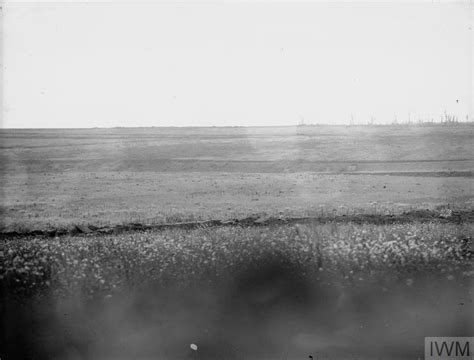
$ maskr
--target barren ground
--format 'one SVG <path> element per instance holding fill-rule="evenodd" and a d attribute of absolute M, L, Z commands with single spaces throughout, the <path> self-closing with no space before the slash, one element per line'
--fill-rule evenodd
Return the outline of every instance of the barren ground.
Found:
<path fill-rule="evenodd" d="M 467 124 L 423 126 L 363 127 L 183 128 L 43 130 L 0 130 L 1 229 L 0 240 L 0 357 L 7 359 L 256 359 L 403 359 L 423 357 L 424 336 L 471 336 L 473 327 L 473 218 L 474 126 Z M 101 232 L 75 234 L 66 229 L 78 224 L 113 225 L 125 223 L 154 224 L 213 219 L 249 218 L 253 216 L 312 217 L 304 222 L 299 219 L 249 226 L 244 222 L 205 226 L 120 227 L 124 230 L 106 235 Z M 426 208 L 396 218 L 406 220 L 387 224 L 369 219 L 393 218 L 385 215 Z M 36 229 L 53 229 L 47 232 L 24 233 Z"/>
<path fill-rule="evenodd" d="M 434 126 L 416 127 L 332 127 L 328 126 L 264 128 L 182 128 L 39 130 L 0 130 L 2 199 L 0 217 L 3 230 L 38 229 L 82 223 L 99 225 L 135 222 L 175 222 L 199 219 L 225 219 L 260 214 L 295 216 L 335 212 L 395 212 L 413 208 L 429 208 L 449 204 L 453 207 L 472 208 L 474 193 L 472 172 L 474 167 L 473 125 Z"/>

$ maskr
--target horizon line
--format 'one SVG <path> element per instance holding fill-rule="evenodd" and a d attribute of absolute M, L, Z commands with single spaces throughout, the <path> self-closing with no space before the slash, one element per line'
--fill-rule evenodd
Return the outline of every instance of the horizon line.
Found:
<path fill-rule="evenodd" d="M 160 128 L 231 128 L 263 128 L 296 127 L 316 127 L 320 126 L 331 127 L 366 127 L 397 126 L 418 126 L 422 125 L 426 126 L 431 125 L 435 126 L 458 125 L 466 124 L 469 125 L 474 125 L 474 119 L 467 121 L 431 121 L 415 122 L 383 123 L 347 123 L 343 124 L 313 123 L 309 123 L 277 125 L 194 125 L 186 125 L 182 126 L 176 125 L 167 125 L 163 126 L 159 125 L 141 126 L 106 126 L 84 127 L 0 127 L 0 130 L 79 130 L 102 129 L 117 129 Z"/>

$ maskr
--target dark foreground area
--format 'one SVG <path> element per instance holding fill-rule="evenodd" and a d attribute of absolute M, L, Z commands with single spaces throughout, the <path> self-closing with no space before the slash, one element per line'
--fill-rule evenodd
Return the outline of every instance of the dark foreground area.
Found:
<path fill-rule="evenodd" d="M 217 287 L 198 285 L 185 289 L 155 288 L 119 295 L 107 299 L 83 302 L 73 298 L 59 302 L 49 299 L 39 303 L 7 304 L 3 318 L 8 327 L 2 342 L 2 358 L 13 359 L 308 359 L 310 355 L 318 359 L 417 359 L 423 356 L 424 337 L 428 335 L 467 336 L 473 334 L 472 295 L 468 289 L 472 284 L 459 273 L 455 282 L 442 277 L 416 278 L 416 284 L 407 287 L 406 283 L 390 284 L 390 288 L 353 284 L 338 288 L 321 282 L 309 282 L 290 274 L 285 261 L 272 259 L 249 272 L 238 273 L 228 284 Z M 198 346 L 196 352 L 190 348 L 191 344 Z"/>
<path fill-rule="evenodd" d="M 472 223 L 454 224 L 436 222 L 378 225 L 325 223 L 289 224 L 254 227 L 236 226 L 232 227 L 135 231 L 109 235 L 81 234 L 50 238 L 20 238 L 2 241 L 4 264 L 1 269 L 1 288 L 2 334 L 0 356 L 6 359 L 309 359 L 398 359 L 423 358 L 424 336 L 471 336 L 474 329 L 473 298 Z"/>

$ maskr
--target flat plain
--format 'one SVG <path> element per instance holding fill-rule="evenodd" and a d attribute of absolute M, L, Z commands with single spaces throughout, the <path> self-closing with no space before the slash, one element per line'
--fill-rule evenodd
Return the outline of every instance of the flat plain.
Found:
<path fill-rule="evenodd" d="M 0 357 L 7 359 L 219 359 L 234 360 L 295 359 L 414 359 L 423 357 L 425 336 L 472 336 L 474 320 L 473 306 L 474 280 L 473 218 L 455 215 L 473 210 L 474 128 L 472 124 L 426 125 L 420 126 L 313 126 L 254 128 L 183 128 L 0 130 L 1 163 L 0 306 Z M 178 224 L 171 227 L 124 227 L 108 234 L 97 231 L 31 232 L 43 229 L 77 229 L 81 225 L 112 227 L 121 224 Z M 272 223 L 231 222 L 221 225 L 189 227 L 179 223 L 213 219 L 231 220 L 256 216 L 289 220 Z M 352 214 L 363 214 L 376 219 L 389 215 L 395 222 L 352 221 Z M 406 217 L 402 213 L 428 210 L 429 218 Z"/>
<path fill-rule="evenodd" d="M 42 229 L 76 224 L 111 225 L 134 222 L 159 223 L 214 219 L 234 219 L 256 214 L 295 216 L 340 212 L 394 212 L 447 205 L 464 208 L 472 208 L 474 196 L 473 180 L 474 160 L 473 127 L 470 123 L 453 125 L 409 126 L 313 126 L 281 127 L 181 128 L 0 130 L 1 164 L 0 178 L 2 194 L 0 217 L 3 231 Z"/>

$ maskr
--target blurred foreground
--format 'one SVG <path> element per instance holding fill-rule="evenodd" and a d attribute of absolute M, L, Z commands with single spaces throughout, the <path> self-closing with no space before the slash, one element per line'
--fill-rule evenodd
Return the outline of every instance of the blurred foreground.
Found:
<path fill-rule="evenodd" d="M 24 238 L 4 242 L 5 261 L 1 271 L 2 334 L 0 356 L 7 359 L 306 359 L 311 356 L 315 359 L 389 358 L 394 359 L 423 358 L 424 336 L 469 336 L 473 334 L 474 315 L 472 309 L 473 277 L 471 244 L 473 225 L 434 224 L 414 224 L 400 225 L 304 225 L 249 228 L 244 227 L 138 232 L 109 236 L 69 236 L 52 239 Z"/>

